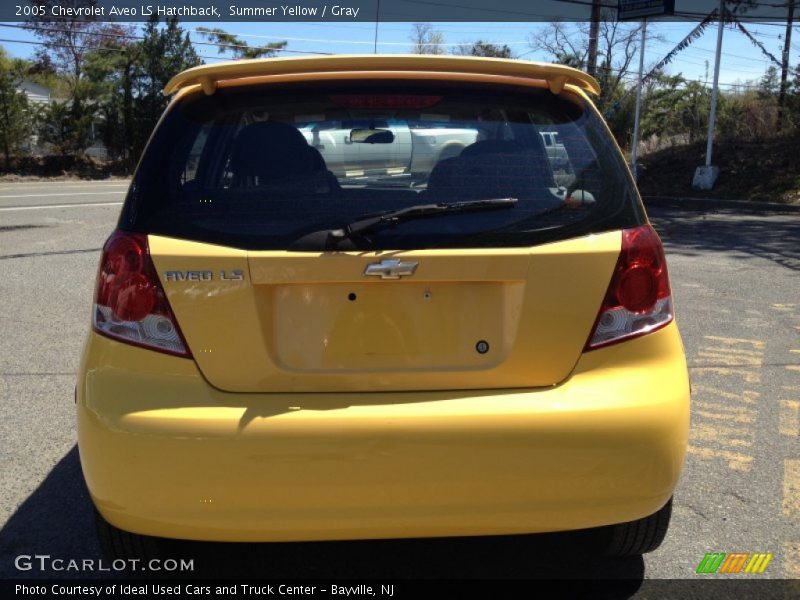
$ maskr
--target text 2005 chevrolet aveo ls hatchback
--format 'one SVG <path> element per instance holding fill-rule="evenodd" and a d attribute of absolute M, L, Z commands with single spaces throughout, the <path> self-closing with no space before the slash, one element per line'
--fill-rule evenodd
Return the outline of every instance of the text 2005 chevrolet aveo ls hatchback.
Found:
<path fill-rule="evenodd" d="M 174 77 L 165 91 L 176 93 L 139 163 L 116 230 L 105 244 L 97 279 L 92 328 L 81 363 L 77 395 L 80 458 L 103 538 L 113 548 L 134 548 L 151 537 L 233 541 L 331 540 L 533 533 L 595 528 L 609 554 L 649 552 L 663 540 L 687 442 L 690 389 L 662 246 L 647 218 L 621 153 L 588 95 L 600 92 L 594 79 L 568 67 L 494 59 L 393 56 L 343 56 L 237 62 L 198 67 Z"/>

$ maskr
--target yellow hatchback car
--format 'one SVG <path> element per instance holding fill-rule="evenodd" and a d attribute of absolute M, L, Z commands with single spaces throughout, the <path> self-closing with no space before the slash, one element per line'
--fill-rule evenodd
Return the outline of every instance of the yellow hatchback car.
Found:
<path fill-rule="evenodd" d="M 98 514 L 99 534 L 108 552 L 140 552 L 152 537 L 224 541 L 296 541 L 521 534 L 596 528 L 607 554 L 639 554 L 657 548 L 668 528 L 672 495 L 684 461 L 689 421 L 689 381 L 661 242 L 649 223 L 624 158 L 589 96 L 600 93 L 594 78 L 565 66 L 485 58 L 392 55 L 258 60 L 200 66 L 177 75 L 165 89 L 175 96 L 156 129 L 133 178 L 118 224 L 102 251 L 91 324 L 77 388 L 78 439 L 83 472 Z"/>

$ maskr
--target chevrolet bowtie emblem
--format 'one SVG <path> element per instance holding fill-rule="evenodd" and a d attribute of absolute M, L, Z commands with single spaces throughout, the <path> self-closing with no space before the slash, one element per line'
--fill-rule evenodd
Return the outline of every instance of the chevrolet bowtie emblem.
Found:
<path fill-rule="evenodd" d="M 364 272 L 364 276 L 376 276 L 382 279 L 400 279 L 401 277 L 413 275 L 418 265 L 418 262 L 396 260 L 397 259 L 389 259 L 367 265 Z"/>

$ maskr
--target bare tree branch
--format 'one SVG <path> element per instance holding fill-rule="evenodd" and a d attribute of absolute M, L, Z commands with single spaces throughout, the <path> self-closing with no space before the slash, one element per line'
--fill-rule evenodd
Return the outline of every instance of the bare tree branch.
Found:
<path fill-rule="evenodd" d="M 430 23 L 415 23 L 412 28 L 412 31 L 409 37 L 412 43 L 412 53 L 417 54 L 444 54 L 444 35 L 439 31 L 434 29 Z"/>

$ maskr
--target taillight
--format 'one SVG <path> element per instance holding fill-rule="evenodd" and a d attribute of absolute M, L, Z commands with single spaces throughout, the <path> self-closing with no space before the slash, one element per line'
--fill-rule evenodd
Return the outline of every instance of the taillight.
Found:
<path fill-rule="evenodd" d="M 331 101 L 340 107 L 354 109 L 423 109 L 433 107 L 442 100 L 442 96 L 406 94 L 350 94 L 348 95 L 335 95 L 330 97 Z"/>
<path fill-rule="evenodd" d="M 667 325 L 673 320 L 673 309 L 665 256 L 660 239 L 650 225 L 623 230 L 621 251 L 608 289 L 585 350 L 590 350 L 620 341 L 647 334 Z"/>
<path fill-rule="evenodd" d="M 104 247 L 97 279 L 93 313 L 93 327 L 98 333 L 117 340 L 185 357 L 191 356 L 172 312 L 150 256 L 146 235 L 115 231 L 107 241 Z"/>

